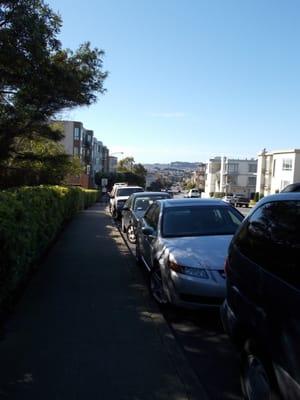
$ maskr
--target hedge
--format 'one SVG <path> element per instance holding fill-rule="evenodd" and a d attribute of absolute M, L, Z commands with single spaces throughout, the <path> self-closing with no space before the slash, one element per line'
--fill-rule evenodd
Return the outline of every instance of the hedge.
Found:
<path fill-rule="evenodd" d="M 14 293 L 30 273 L 35 263 L 41 256 L 57 235 L 65 221 L 69 219 L 77 212 L 87 207 L 96 201 L 98 197 L 98 191 L 78 188 L 70 188 L 58 186 L 38 186 L 36 187 L 24 187 L 13 190 L 0 191 L 0 311 L 4 310 L 3 305 L 9 303 Z"/>

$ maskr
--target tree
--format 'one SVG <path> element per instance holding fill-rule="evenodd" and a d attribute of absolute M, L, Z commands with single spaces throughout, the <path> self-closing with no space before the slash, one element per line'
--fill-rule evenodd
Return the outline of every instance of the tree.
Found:
<path fill-rule="evenodd" d="M 147 171 L 142 164 L 138 163 L 137 165 L 133 157 L 127 157 L 123 159 L 122 159 L 118 162 L 117 169 L 117 173 L 121 173 L 123 176 L 123 181 L 127 182 L 128 184 L 132 184 L 139 185 L 144 187 L 146 179 Z"/>
<path fill-rule="evenodd" d="M 105 90 L 103 86 L 107 73 L 103 71 L 103 51 L 96 48 L 92 49 L 89 42 L 82 44 L 75 52 L 63 48 L 57 37 L 62 24 L 60 17 L 56 14 L 41 0 L 5 0 L 0 2 L 0 112 L 0 165 L 5 166 L 16 158 L 26 161 L 36 161 L 39 156 L 41 161 L 49 160 L 49 154 L 34 153 L 28 150 L 28 142 L 42 139 L 52 141 L 59 141 L 62 137 L 62 131 L 52 128 L 49 123 L 59 112 L 76 106 L 89 105 L 95 102 L 97 93 L 103 94 Z"/>
<path fill-rule="evenodd" d="M 142 164 L 138 163 L 133 166 L 133 172 L 137 175 L 145 178 L 147 174 L 147 170 L 145 168 Z"/>
<path fill-rule="evenodd" d="M 125 158 L 120 160 L 118 163 L 117 168 L 117 172 L 133 172 L 133 166 L 135 162 L 133 157 L 125 157 Z"/>
<path fill-rule="evenodd" d="M 123 172 L 109 173 L 105 173 L 99 172 L 95 174 L 95 183 L 100 186 L 101 184 L 101 179 L 103 178 L 107 178 L 108 182 L 107 186 L 110 190 L 115 182 L 125 182 L 129 185 L 137 185 L 143 187 L 145 186 L 145 178 L 143 175 L 139 175 L 133 172 L 129 171 L 125 171 Z"/>

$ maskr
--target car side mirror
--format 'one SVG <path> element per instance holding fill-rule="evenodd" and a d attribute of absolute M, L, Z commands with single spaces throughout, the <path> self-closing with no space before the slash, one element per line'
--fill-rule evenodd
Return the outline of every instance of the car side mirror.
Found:
<path fill-rule="evenodd" d="M 122 211 L 129 211 L 129 207 L 127 206 L 123 206 Z"/>
<path fill-rule="evenodd" d="M 152 228 L 148 227 L 143 227 L 142 229 L 142 233 L 147 236 L 153 235 L 154 231 Z"/>

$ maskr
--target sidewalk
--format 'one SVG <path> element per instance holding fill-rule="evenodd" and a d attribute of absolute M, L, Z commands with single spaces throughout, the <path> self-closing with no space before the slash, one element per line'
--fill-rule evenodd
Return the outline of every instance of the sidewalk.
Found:
<path fill-rule="evenodd" d="M 134 262 L 112 221 L 104 209 L 104 205 L 98 204 L 77 215 L 67 227 L 30 283 L 14 314 L 4 327 L 4 334 L 0 342 L 0 398 L 29 400 L 79 400 L 83 399 L 124 400 L 186 400 L 207 399 L 202 388 L 178 346 L 171 331 L 150 297 L 141 272 Z"/>

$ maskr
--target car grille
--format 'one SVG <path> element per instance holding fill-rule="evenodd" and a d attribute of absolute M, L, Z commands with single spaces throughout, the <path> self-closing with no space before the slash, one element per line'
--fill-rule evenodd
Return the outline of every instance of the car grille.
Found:
<path fill-rule="evenodd" d="M 224 299 L 225 298 L 216 297 L 200 296 L 196 295 L 184 294 L 180 294 L 181 301 L 182 300 L 188 302 L 198 303 L 212 305 L 220 305 L 223 303 Z"/>

